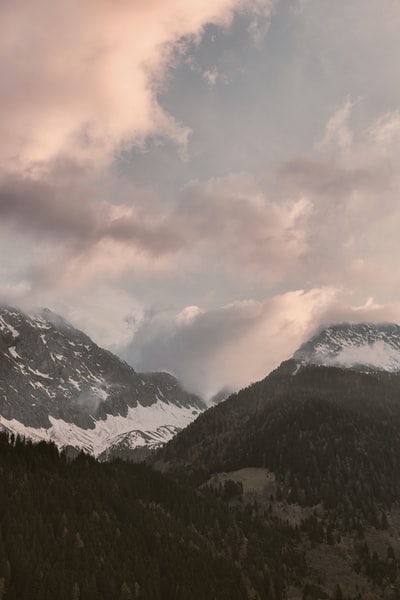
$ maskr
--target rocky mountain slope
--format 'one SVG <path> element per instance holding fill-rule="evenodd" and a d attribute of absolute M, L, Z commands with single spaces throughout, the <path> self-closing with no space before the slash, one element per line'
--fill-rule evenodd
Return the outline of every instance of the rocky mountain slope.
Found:
<path fill-rule="evenodd" d="M 183 390 L 175 378 L 166 373 L 140 374 L 111 353 L 97 346 L 92 340 L 61 317 L 46 309 L 34 314 L 25 314 L 18 310 L 5 307 L 0 309 L 0 426 L 7 431 L 23 435 L 36 440 L 53 440 L 58 446 L 70 446 L 98 456 L 133 453 L 141 457 L 150 449 L 159 446 L 194 419 L 206 406 L 200 398 Z"/>
<path fill-rule="evenodd" d="M 380 370 L 390 372 L 400 372 L 400 326 L 396 324 L 373 324 L 365 323 L 351 324 L 345 323 L 330 326 L 325 328 L 300 347 L 293 357 L 299 363 L 342 367 L 367 371 Z"/>

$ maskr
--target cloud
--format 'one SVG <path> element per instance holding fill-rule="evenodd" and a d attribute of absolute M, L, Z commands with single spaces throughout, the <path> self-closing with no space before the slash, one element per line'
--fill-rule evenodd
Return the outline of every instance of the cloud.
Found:
<path fill-rule="evenodd" d="M 191 40 L 200 39 L 206 24 L 212 23 L 223 27 L 229 25 L 236 11 L 249 10 L 260 15 L 269 12 L 270 0 L 194 0 L 189 3 L 183 0 L 152 0 L 145 2 L 98 0 L 58 2 L 43 0 L 33 3 L 28 0 L 1 2 L 0 35 L 0 66 L 2 74 L 2 109 L 0 117 L 0 164 L 3 168 L 42 173 L 49 161 L 59 156 L 74 157 L 79 163 L 108 164 L 117 150 L 150 136 L 167 136 L 179 145 L 186 145 L 189 129 L 176 121 L 158 102 L 158 94 L 170 67 Z"/>
<path fill-rule="evenodd" d="M 392 174 L 390 169 L 381 164 L 368 164 L 353 166 L 340 161 L 315 159 L 310 157 L 300 157 L 289 160 L 280 167 L 278 173 L 281 183 L 289 186 L 292 191 L 298 190 L 303 194 L 316 194 L 320 196 L 334 195 L 339 199 L 358 190 L 369 193 L 372 189 L 377 191 L 387 183 Z"/>
<path fill-rule="evenodd" d="M 164 220 L 162 215 L 152 214 L 152 205 L 148 209 L 140 206 L 141 200 L 135 196 L 135 190 L 127 202 L 115 205 L 101 200 L 101 191 L 97 190 L 98 198 L 88 198 L 85 194 L 93 195 L 94 191 L 90 187 L 73 189 L 70 185 L 66 186 L 42 181 L 36 181 L 29 178 L 7 176 L 0 183 L 0 215 L 3 225 L 6 221 L 25 232 L 53 237 L 59 241 L 68 240 L 95 242 L 104 237 L 109 237 L 129 243 L 142 238 L 143 246 L 150 251 L 152 244 L 150 231 L 146 231 L 145 221 L 152 216 L 155 223 L 161 225 L 158 230 L 155 226 L 154 239 L 155 245 L 162 244 L 161 224 Z M 194 197 L 198 188 L 201 194 L 202 185 L 192 186 L 193 194 L 189 191 L 186 205 L 186 213 L 183 220 L 191 221 L 191 202 L 194 208 L 193 218 L 206 226 L 213 208 L 206 201 L 203 208 L 204 216 L 200 215 L 201 210 L 196 209 Z M 180 208 L 168 217 L 171 223 L 179 218 Z M 243 198 L 243 215 L 246 211 L 247 198 Z M 140 205 L 139 219 L 134 219 Z M 219 200 L 218 193 L 215 197 L 216 205 Z M 171 240 L 171 247 L 176 245 Z M 154 248 L 155 254 L 158 248 Z"/>
<path fill-rule="evenodd" d="M 301 198 L 293 202 L 275 202 L 269 199 L 252 177 L 242 174 L 213 179 L 205 182 L 192 182 L 186 187 L 173 215 L 173 221 L 177 229 L 185 231 L 188 241 L 188 251 L 192 250 L 204 258 L 223 265 L 231 269 L 257 272 L 267 279 L 278 280 L 298 269 L 307 248 L 307 241 L 304 235 L 305 226 L 309 217 L 309 203 Z"/>
<path fill-rule="evenodd" d="M 320 149 L 325 147 L 334 143 L 342 150 L 349 148 L 353 142 L 353 135 L 351 130 L 348 125 L 348 123 L 351 113 L 352 108 L 356 105 L 358 101 L 352 101 L 348 97 L 346 102 L 333 114 L 326 124 L 324 136 L 316 145 L 316 149 Z"/>
<path fill-rule="evenodd" d="M 293 8 L 292 6 L 292 11 L 296 14 L 300 15 L 307 7 L 312 1 L 313 0 L 297 0 L 297 2 Z"/>
<path fill-rule="evenodd" d="M 2 72 L 2 110 L 0 116 L 0 218 L 3 247 L 13 247 L 14 265 L 0 273 L 7 290 L 20 290 L 10 273 L 19 269 L 18 277 L 24 277 L 24 289 L 46 291 L 56 285 L 65 289 L 100 279 L 116 279 L 127 271 L 138 273 L 175 270 L 183 254 L 190 250 L 190 240 L 179 224 L 173 208 L 122 181 L 115 172 L 106 174 L 108 166 L 133 145 L 141 146 L 146 138 L 167 138 L 183 150 L 191 129 L 176 120 L 160 103 L 160 94 L 168 84 L 171 71 L 191 48 L 199 44 L 208 24 L 224 28 L 230 26 L 236 14 L 247 12 L 262 21 L 268 18 L 273 3 L 269 0 L 195 0 L 189 4 L 181 0 L 154 0 L 144 3 L 130 1 L 89 0 L 83 4 L 77 0 L 65 3 L 42 0 L 34 4 L 26 0 L 0 4 L 0 68 Z M 19 248 L 25 251 L 25 264 L 21 270 Z"/>
<path fill-rule="evenodd" d="M 378 303 L 370 296 L 363 304 L 356 306 L 352 306 L 342 298 L 335 301 L 329 306 L 325 310 L 320 316 L 320 325 L 323 326 L 335 323 L 347 322 L 351 323 L 368 322 L 373 323 L 400 322 L 400 303 L 392 303 L 382 304 Z"/>
<path fill-rule="evenodd" d="M 309 288 L 329 285 L 359 287 L 361 295 L 371 295 L 371 280 L 379 283 L 389 296 L 400 284 L 395 262 L 399 249 L 400 209 L 398 203 L 400 182 L 397 147 L 399 138 L 398 113 L 387 113 L 358 131 L 352 128 L 347 99 L 343 108 L 351 141 L 350 145 L 337 145 L 333 137 L 318 157 L 311 154 L 291 159 L 281 166 L 278 173 L 280 194 L 267 193 L 262 180 L 245 173 L 189 182 L 169 204 L 112 176 L 92 177 L 77 161 L 56 159 L 48 162 L 46 179 L 19 174 L 4 174 L 0 181 L 0 217 L 4 246 L 12 237 L 29 250 L 25 251 L 25 266 L 19 273 L 20 279 L 29 283 L 28 289 L 75 288 L 97 282 L 118 281 L 120 277 L 155 278 L 161 273 L 171 278 L 191 273 L 206 279 L 210 271 L 225 281 L 240 278 L 252 285 L 280 285 L 286 290 L 305 285 Z M 9 279 L 7 283 L 12 286 L 19 282 Z M 110 203 L 113 193 L 118 201 Z"/>
<path fill-rule="evenodd" d="M 371 140 L 372 144 L 380 154 L 387 155 L 388 152 L 393 151 L 394 147 L 399 150 L 400 140 L 400 111 L 395 111 L 393 112 L 388 112 L 381 116 L 366 129 L 365 136 Z"/>
<path fill-rule="evenodd" d="M 78 293 L 73 287 L 63 289 L 61 294 L 59 289 L 45 288 L 33 288 L 29 280 L 0 286 L 0 305 L 6 305 L 15 306 L 26 312 L 32 311 L 51 306 L 54 312 L 64 317 L 77 328 L 83 331 L 99 345 L 115 352 L 126 346 L 132 339 L 135 322 L 133 315 L 141 316 L 143 312 L 142 306 L 134 297 L 132 293 L 117 283 L 113 285 L 108 285 L 101 281 L 93 283 L 88 286 L 81 286 Z"/>
<path fill-rule="evenodd" d="M 290 356 L 313 328 L 324 308 L 332 302 L 337 292 L 329 288 L 307 291 L 293 291 L 266 299 L 262 303 L 251 300 L 235 302 L 212 310 L 204 311 L 197 307 L 187 307 L 182 311 L 152 311 L 143 317 L 130 344 L 122 354 L 137 370 L 166 370 L 175 374 L 186 387 L 209 398 L 224 387 L 239 388 L 263 377 L 283 360 Z"/>
<path fill-rule="evenodd" d="M 230 82 L 229 78 L 224 74 L 220 72 L 216 66 L 208 69 L 203 72 L 203 77 L 209 86 L 212 87 L 216 85 L 219 81 L 225 85 L 228 85 Z"/>
<path fill-rule="evenodd" d="M 102 199 L 102 191 L 95 186 L 34 181 L 30 178 L 6 177 L 0 183 L 0 217 L 3 229 L 13 227 L 14 233 L 31 236 L 33 244 L 39 238 L 46 247 L 46 253 L 40 256 L 37 269 L 31 269 L 31 275 L 42 282 L 69 285 L 84 280 L 88 282 L 98 275 L 114 278 L 125 270 L 158 273 L 160 268 L 172 272 L 181 269 L 205 268 L 211 263 L 221 270 L 258 272 L 267 280 L 277 281 L 298 270 L 307 247 L 304 229 L 309 217 L 309 205 L 304 199 L 283 203 L 270 201 L 252 177 L 245 175 L 234 175 L 203 182 L 193 182 L 187 185 L 172 207 L 163 207 L 161 203 L 146 202 L 140 193 L 131 188 L 124 191 L 126 197 L 118 204 L 111 204 Z M 58 249 L 49 255 L 48 249 L 53 246 Z"/>
<path fill-rule="evenodd" d="M 70 198 L 65 188 L 55 186 L 43 181 L 37 181 L 25 178 L 5 176 L 0 183 L 0 217 L 3 225 L 8 222 L 25 231 L 43 235 L 53 236 L 57 239 L 63 238 L 78 239 L 85 239 L 94 234 L 99 227 L 103 218 L 101 214 L 102 209 L 111 212 L 112 208 L 100 207 L 96 215 L 92 209 L 90 203 L 81 197 L 85 190 L 80 190 L 79 196 L 75 196 L 73 188 L 69 192 Z"/>
<path fill-rule="evenodd" d="M 327 286 L 358 290 L 361 298 L 374 292 L 372 282 L 380 285 L 381 301 L 389 301 L 400 285 L 396 259 L 399 249 L 400 208 L 398 204 L 400 182 L 397 147 L 397 112 L 377 119 L 358 131 L 353 128 L 349 115 L 347 124 L 352 144 L 338 147 L 334 138 L 317 157 L 312 154 L 291 159 L 278 170 L 279 195 L 268 194 L 262 180 L 245 173 L 189 182 L 170 204 L 113 178 L 90 179 L 70 174 L 77 168 L 75 163 L 58 161 L 49 169 L 46 182 L 28 176 L 6 175 L 0 182 L 0 217 L 3 230 L 18 235 L 35 248 L 21 276 L 30 283 L 30 289 L 75 288 L 102 282 L 116 282 L 123 277 L 155 282 L 160 273 L 171 280 L 190 274 L 206 282 L 211 273 L 223 282 L 236 280 L 257 289 L 259 299 L 269 285 L 281 285 L 283 290 Z M 109 203 L 110 192 L 117 190 L 118 203 Z"/>
<path fill-rule="evenodd" d="M 350 109 L 356 105 L 347 100 L 328 122 L 324 144 L 318 154 L 299 157 L 286 162 L 279 170 L 279 182 L 283 189 L 294 197 L 306 199 L 309 205 L 308 231 L 304 231 L 308 250 L 304 272 L 308 272 L 313 285 L 332 285 L 357 290 L 362 295 L 369 295 L 379 286 L 380 298 L 388 301 L 399 288 L 400 282 L 396 261 L 400 249 L 398 231 L 400 227 L 400 208 L 398 202 L 400 186 L 398 150 L 400 128 L 398 112 L 384 114 L 362 128 L 356 126 L 357 120 L 352 121 Z"/>
<path fill-rule="evenodd" d="M 238 389 L 263 378 L 283 361 L 289 359 L 301 344 L 322 328 L 333 323 L 350 322 L 400 322 L 400 303 L 379 304 L 370 296 L 361 305 L 353 304 L 354 299 L 348 291 L 327 287 L 307 291 L 299 290 L 273 296 L 259 302 L 252 300 L 238 301 L 210 310 L 203 310 L 196 306 L 189 306 L 180 311 L 164 310 L 149 310 L 136 324 L 136 330 L 131 341 L 120 354 L 137 370 L 165 370 L 176 375 L 186 387 L 208 399 L 223 388 Z"/>

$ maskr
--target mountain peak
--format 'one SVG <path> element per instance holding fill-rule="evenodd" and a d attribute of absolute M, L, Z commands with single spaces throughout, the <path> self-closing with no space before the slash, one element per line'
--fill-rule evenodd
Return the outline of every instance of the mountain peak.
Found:
<path fill-rule="evenodd" d="M 67 320 L 48 309 L 42 309 L 28 314 L 10 307 L 0 307 L 0 428 L 33 439 L 53 440 L 60 446 L 75 446 L 98 456 L 114 447 L 126 454 L 126 450 L 144 449 L 157 446 L 169 439 L 180 429 L 192 421 L 207 406 L 200 398 L 185 391 L 173 376 L 165 373 L 140 374 L 112 353 L 99 347 L 85 334 L 71 325 Z"/>
<path fill-rule="evenodd" d="M 355 324 L 341 323 L 325 327 L 299 348 L 293 355 L 293 359 L 300 363 L 348 368 L 365 371 L 378 370 L 390 372 L 400 372 L 400 325 L 393 323 L 359 323 Z"/>

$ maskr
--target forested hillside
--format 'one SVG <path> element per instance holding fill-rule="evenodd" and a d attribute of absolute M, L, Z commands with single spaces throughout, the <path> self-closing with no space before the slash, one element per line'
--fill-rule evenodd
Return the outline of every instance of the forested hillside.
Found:
<path fill-rule="evenodd" d="M 363 521 L 376 525 L 382 517 L 382 513 L 400 498 L 400 380 L 398 376 L 384 373 L 374 375 L 323 367 L 305 367 L 293 376 L 290 371 L 293 365 L 288 361 L 266 379 L 234 395 L 225 403 L 206 412 L 165 447 L 161 459 L 176 471 L 189 476 L 199 483 L 206 481 L 213 472 L 231 471 L 245 467 L 265 467 L 276 474 L 279 496 L 305 506 L 312 506 L 322 502 L 344 528 L 354 527 Z"/>
<path fill-rule="evenodd" d="M 210 491 L 197 491 L 167 478 L 145 466 L 116 462 L 102 464 L 83 454 L 70 463 L 53 445 L 42 442 L 37 445 L 0 434 L 0 598 L 7 600 L 126 600 L 131 599 L 166 600 L 209 599 L 284 598 L 287 581 L 300 582 L 305 573 L 303 552 L 295 548 L 299 541 L 299 533 L 287 524 L 282 524 L 271 516 L 258 514 L 251 506 L 227 511 L 222 499 Z"/>
<path fill-rule="evenodd" d="M 247 498 L 257 502 L 260 510 L 267 507 L 272 514 L 297 526 L 301 532 L 308 566 L 315 571 L 313 581 L 323 583 L 323 593 L 333 594 L 334 576 L 348 592 L 340 592 L 339 597 L 367 597 L 366 581 L 373 598 L 400 598 L 399 563 L 394 558 L 393 546 L 399 554 L 400 448 L 400 375 L 381 372 L 367 373 L 322 366 L 297 366 L 294 361 L 288 361 L 265 379 L 233 395 L 224 403 L 206 412 L 158 453 L 157 465 L 168 469 L 181 480 L 200 485 L 221 481 L 226 485 L 241 484 L 251 469 L 265 472 L 263 485 L 257 484 Z M 304 598 L 323 598 L 321 591 L 313 592 L 306 588 Z M 331 565 L 340 564 L 335 571 Z"/>

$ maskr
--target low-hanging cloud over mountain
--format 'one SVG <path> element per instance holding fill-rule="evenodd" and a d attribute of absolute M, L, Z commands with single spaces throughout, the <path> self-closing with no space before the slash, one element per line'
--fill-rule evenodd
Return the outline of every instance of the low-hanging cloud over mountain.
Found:
<path fill-rule="evenodd" d="M 250 300 L 237 302 L 206 312 L 195 306 L 189 306 L 179 312 L 170 311 L 149 311 L 136 325 L 136 332 L 132 341 L 123 352 L 124 359 L 143 370 L 163 369 L 176 374 L 187 388 L 209 398 L 227 385 L 231 388 L 237 389 L 262 378 L 282 361 L 290 357 L 300 344 L 315 332 L 319 325 L 334 322 L 384 321 L 400 319 L 400 304 L 389 306 L 379 306 L 370 299 L 362 306 L 353 306 L 340 300 L 339 290 L 331 288 L 323 288 L 305 292 L 301 290 L 272 297 L 260 302 Z"/>

